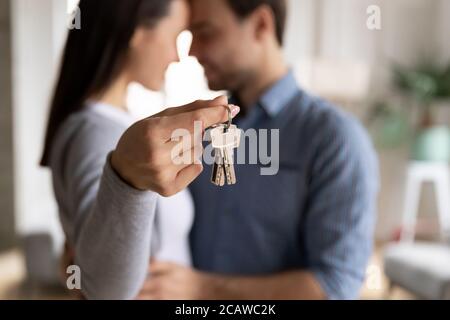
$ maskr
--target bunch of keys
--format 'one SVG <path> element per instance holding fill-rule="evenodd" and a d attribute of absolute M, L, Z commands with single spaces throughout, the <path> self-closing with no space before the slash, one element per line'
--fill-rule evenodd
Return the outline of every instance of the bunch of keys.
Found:
<path fill-rule="evenodd" d="M 234 125 L 232 125 L 232 121 L 231 106 L 227 106 L 229 119 L 227 124 L 221 124 L 214 127 L 211 131 L 212 146 L 214 149 L 214 154 L 215 160 L 212 173 L 211 181 L 215 186 L 234 185 L 237 181 L 233 162 L 234 156 L 234 149 L 239 148 L 241 136 L 241 131 Z"/>

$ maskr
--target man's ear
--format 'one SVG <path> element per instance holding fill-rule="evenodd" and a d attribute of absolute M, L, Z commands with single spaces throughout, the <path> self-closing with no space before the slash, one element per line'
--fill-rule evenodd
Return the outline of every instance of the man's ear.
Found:
<path fill-rule="evenodd" d="M 255 26 L 255 35 L 258 40 L 261 40 L 268 36 L 276 37 L 275 17 L 273 12 L 269 5 L 262 5 L 256 9 L 252 14 L 251 20 L 252 19 Z"/>

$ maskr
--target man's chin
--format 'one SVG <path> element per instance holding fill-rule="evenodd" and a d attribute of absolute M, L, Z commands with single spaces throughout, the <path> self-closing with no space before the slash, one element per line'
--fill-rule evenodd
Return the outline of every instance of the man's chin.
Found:
<path fill-rule="evenodd" d="M 235 77 L 230 75 L 225 75 L 219 76 L 215 73 L 209 73 L 211 74 L 205 73 L 206 78 L 209 89 L 213 91 L 234 91 L 236 86 L 236 84 Z"/>
<path fill-rule="evenodd" d="M 210 90 L 214 91 L 218 91 L 227 90 L 227 88 L 223 81 L 220 81 L 216 79 L 207 78 L 207 83 Z"/>
<path fill-rule="evenodd" d="M 222 81 L 220 81 L 219 77 L 217 77 L 215 73 L 211 72 L 205 71 L 205 76 L 209 89 L 214 91 L 218 91 L 223 90 L 223 85 Z"/>
<path fill-rule="evenodd" d="M 210 90 L 215 91 L 219 91 L 226 90 L 226 88 L 222 85 L 216 82 L 208 82 L 208 86 Z"/>

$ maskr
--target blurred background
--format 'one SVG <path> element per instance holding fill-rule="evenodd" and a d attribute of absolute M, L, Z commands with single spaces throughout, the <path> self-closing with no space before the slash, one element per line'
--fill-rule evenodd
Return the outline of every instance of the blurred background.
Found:
<path fill-rule="evenodd" d="M 305 89 L 332 101 L 358 117 L 371 134 L 379 155 L 382 183 L 378 204 L 378 220 L 375 237 L 376 248 L 367 270 L 367 280 L 361 294 L 361 299 L 450 299 L 450 173 L 448 163 L 450 159 L 450 0 L 290 0 L 290 14 L 286 39 L 285 54 L 300 83 Z M 77 5 L 77 0 L 0 0 L 0 299 L 69 299 L 59 280 L 58 262 L 64 239 L 58 220 L 49 171 L 39 168 L 38 163 L 42 148 L 49 101 L 67 31 L 70 14 Z M 194 58 L 188 57 L 191 35 L 185 32 L 178 38 L 181 62 L 170 67 L 164 92 L 148 92 L 136 85 L 130 88 L 129 103 L 134 114 L 144 117 L 159 111 L 166 106 L 180 105 L 195 99 L 212 97 L 217 94 L 208 91 L 201 68 Z"/>

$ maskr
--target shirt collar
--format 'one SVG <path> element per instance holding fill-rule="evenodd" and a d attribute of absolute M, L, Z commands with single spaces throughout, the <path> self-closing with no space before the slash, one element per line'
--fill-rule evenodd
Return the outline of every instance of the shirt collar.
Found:
<path fill-rule="evenodd" d="M 284 77 L 279 80 L 261 96 L 259 100 L 259 104 L 266 112 L 270 117 L 274 117 L 278 115 L 293 97 L 299 92 L 299 88 L 293 72 L 289 71 Z"/>

